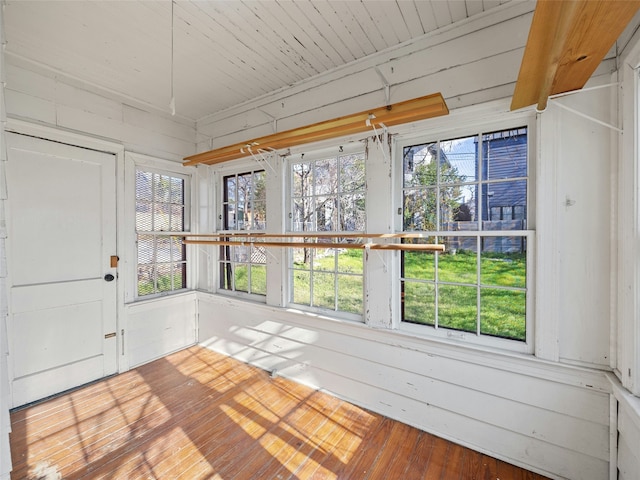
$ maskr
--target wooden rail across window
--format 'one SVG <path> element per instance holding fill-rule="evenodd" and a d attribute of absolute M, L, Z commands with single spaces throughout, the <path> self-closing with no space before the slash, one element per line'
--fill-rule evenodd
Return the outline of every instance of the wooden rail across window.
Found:
<path fill-rule="evenodd" d="M 234 246 L 279 247 L 325 249 L 335 248 L 344 249 L 360 249 L 441 252 L 445 251 L 445 246 L 441 244 L 384 243 L 372 243 L 377 239 L 409 239 L 426 238 L 422 233 L 403 233 L 379 234 L 344 232 L 324 232 L 310 233 L 304 232 L 280 234 L 258 233 L 235 233 L 205 234 L 195 234 L 185 235 L 184 244 L 191 244 Z M 346 243 L 330 241 L 317 242 L 291 241 L 299 238 L 317 239 L 352 238 L 356 239 L 363 238 L 371 239 L 371 242 L 350 242 Z M 271 238 L 280 239 L 280 241 L 262 240 Z M 237 240 L 242 237 L 246 240 Z M 288 241 L 282 239 L 293 239 Z"/>
<path fill-rule="evenodd" d="M 317 123 L 307 126 L 277 133 L 186 157 L 183 162 L 185 166 L 204 164 L 211 165 L 249 156 L 253 152 L 278 150 L 308 143 L 367 131 L 375 127 L 380 128 L 384 126 L 388 127 L 449 114 L 448 108 L 440 92 L 430 95 L 330 120 Z"/>

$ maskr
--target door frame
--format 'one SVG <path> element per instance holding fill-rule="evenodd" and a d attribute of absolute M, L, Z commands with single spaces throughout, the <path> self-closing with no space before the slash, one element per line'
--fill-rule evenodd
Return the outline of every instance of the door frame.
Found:
<path fill-rule="evenodd" d="M 104 152 L 115 156 L 116 168 L 116 189 L 115 193 L 116 211 L 116 254 L 120 257 L 118 268 L 120 275 L 116 287 L 116 328 L 117 350 L 116 354 L 117 372 L 121 373 L 129 370 L 128 354 L 123 347 L 122 333 L 127 331 L 126 318 L 124 307 L 124 302 L 126 275 L 122 275 L 126 261 L 124 257 L 126 250 L 126 233 L 123 227 L 123 221 L 125 217 L 125 206 L 123 201 L 125 189 L 125 150 L 124 145 L 118 143 L 48 126 L 35 124 L 17 119 L 8 118 L 5 128 L 5 132 L 27 135 L 72 146 Z M 9 378 L 13 378 L 14 373 L 12 362 L 8 362 Z M 10 384 L 10 389 L 14 388 Z"/>

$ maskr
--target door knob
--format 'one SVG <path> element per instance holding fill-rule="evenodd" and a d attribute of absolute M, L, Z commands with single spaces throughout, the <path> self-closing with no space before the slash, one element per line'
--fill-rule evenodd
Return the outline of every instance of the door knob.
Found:
<path fill-rule="evenodd" d="M 110 282 L 114 280 L 115 278 L 113 274 L 108 273 L 108 274 L 105 275 L 104 278 L 105 281 Z"/>

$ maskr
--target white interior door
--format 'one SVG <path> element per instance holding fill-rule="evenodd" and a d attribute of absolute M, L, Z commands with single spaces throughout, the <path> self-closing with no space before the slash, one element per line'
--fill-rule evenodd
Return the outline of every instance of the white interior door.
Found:
<path fill-rule="evenodd" d="M 117 372 L 116 269 L 111 266 L 111 256 L 116 254 L 116 164 L 114 155 L 16 134 L 7 134 L 8 239 L 7 248 L 10 287 L 8 335 L 13 407 L 22 405 Z"/>

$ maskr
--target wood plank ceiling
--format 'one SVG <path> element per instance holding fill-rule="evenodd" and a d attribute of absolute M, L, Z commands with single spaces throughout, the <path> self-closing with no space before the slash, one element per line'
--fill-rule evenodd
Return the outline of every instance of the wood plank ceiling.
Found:
<path fill-rule="evenodd" d="M 418 38 L 425 34 L 482 13 L 509 0 L 376 0 L 366 1 L 332 0 L 293 1 L 285 0 L 258 1 L 248 0 L 208 1 L 183 0 L 177 1 L 31 1 L 7 0 L 5 8 L 6 53 L 8 61 L 18 64 L 37 64 L 50 72 L 59 73 L 140 103 L 168 112 L 173 90 L 177 116 L 191 120 L 198 120 L 225 109 L 287 87 L 372 54 Z"/>

